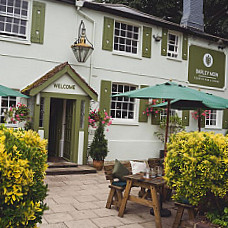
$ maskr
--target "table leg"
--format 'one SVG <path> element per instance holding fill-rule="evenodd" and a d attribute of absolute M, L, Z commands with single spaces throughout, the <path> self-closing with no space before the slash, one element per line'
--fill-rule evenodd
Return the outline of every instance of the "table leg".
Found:
<path fill-rule="evenodd" d="M 157 194 L 156 188 L 154 186 L 150 186 L 151 196 L 153 204 L 153 208 L 155 217 L 155 220 L 156 228 L 162 228 L 161 218 L 160 213 L 160 208 L 158 199 Z"/>
<path fill-rule="evenodd" d="M 122 200 L 118 215 L 119 217 L 123 217 L 123 216 L 127 202 L 130 192 L 132 185 L 132 180 L 127 180 L 126 188 L 125 189 L 124 196 Z"/>

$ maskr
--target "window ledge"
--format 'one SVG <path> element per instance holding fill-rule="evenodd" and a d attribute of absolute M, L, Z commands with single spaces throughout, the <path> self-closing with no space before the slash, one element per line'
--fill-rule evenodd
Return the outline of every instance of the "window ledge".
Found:
<path fill-rule="evenodd" d="M 222 130 L 222 127 L 220 126 L 205 126 L 205 129 L 213 129 Z"/>
<path fill-rule="evenodd" d="M 139 55 L 127 54 L 129 53 L 123 52 L 124 53 L 120 52 L 113 51 L 112 54 L 115 55 L 126 57 L 137 59 L 142 60 L 141 56 L 140 58 Z"/>
<path fill-rule="evenodd" d="M 181 62 L 183 61 L 179 58 L 177 58 L 167 57 L 168 60 L 172 60 L 177 62 Z"/>
<path fill-rule="evenodd" d="M 0 125 L 3 125 L 7 128 L 18 128 L 18 124 L 10 124 L 4 123 L 0 123 Z"/>
<path fill-rule="evenodd" d="M 131 120 L 133 121 L 129 120 L 125 119 L 127 120 L 123 120 L 113 119 L 112 121 L 112 125 L 123 125 L 138 126 L 139 124 L 139 122 L 135 120 Z"/>
<path fill-rule="evenodd" d="M 14 38 L 9 36 L 5 36 L 1 35 L 0 38 L 1 41 L 11 42 L 16 43 L 28 45 L 31 45 L 31 42 L 30 41 L 18 38 Z"/>

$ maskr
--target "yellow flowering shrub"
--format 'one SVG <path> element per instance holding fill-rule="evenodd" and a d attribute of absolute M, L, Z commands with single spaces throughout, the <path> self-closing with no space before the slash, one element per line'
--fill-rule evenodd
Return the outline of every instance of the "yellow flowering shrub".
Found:
<path fill-rule="evenodd" d="M 44 183 L 45 171 L 47 167 L 47 163 L 46 140 L 42 140 L 37 133 L 31 130 L 27 131 L 8 129 L 0 125 L 0 227 L 5 228 L 27 227 L 31 228 L 36 227 L 37 222 L 41 222 L 42 215 L 45 209 L 47 209 L 44 200 L 47 194 L 47 187 Z"/>
<path fill-rule="evenodd" d="M 221 134 L 216 134 L 213 132 L 181 132 L 171 136 L 170 141 L 167 147 L 168 151 L 167 156 L 165 159 L 165 178 L 169 187 L 175 190 L 174 199 L 178 201 L 183 201 L 183 199 L 187 199 L 191 205 L 196 205 L 209 200 L 209 198 L 217 204 L 225 200 L 222 200 L 228 192 L 228 137 Z"/>

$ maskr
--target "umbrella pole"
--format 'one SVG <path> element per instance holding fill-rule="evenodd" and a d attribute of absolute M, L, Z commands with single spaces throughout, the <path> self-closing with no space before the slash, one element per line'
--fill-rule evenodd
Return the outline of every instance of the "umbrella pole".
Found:
<path fill-rule="evenodd" d="M 166 157 L 167 148 L 168 134 L 169 122 L 170 108 L 170 100 L 168 100 L 167 108 L 167 112 L 166 127 L 165 135 L 164 150 L 164 157 Z"/>
<path fill-rule="evenodd" d="M 198 112 L 198 130 L 200 133 L 201 129 L 201 112 L 199 107 Z"/>

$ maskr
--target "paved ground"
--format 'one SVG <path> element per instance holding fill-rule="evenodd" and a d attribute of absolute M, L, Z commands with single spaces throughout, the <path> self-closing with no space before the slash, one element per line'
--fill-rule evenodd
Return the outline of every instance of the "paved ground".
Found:
<path fill-rule="evenodd" d="M 117 217 L 117 212 L 114 208 L 110 209 L 106 209 L 105 206 L 109 190 L 108 186 L 109 182 L 105 180 L 104 172 L 99 172 L 95 174 L 69 175 L 46 176 L 46 182 L 49 187 L 49 194 L 46 201 L 49 206 L 49 210 L 44 213 L 43 222 L 39 227 L 44 228 L 99 228 L 109 227 L 116 228 L 114 227 L 129 228 L 155 228 L 154 216 L 149 215 L 149 208 L 132 202 L 128 202 L 126 213 L 123 218 Z M 166 208 L 170 208 L 172 212 L 172 216 L 168 218 L 162 218 L 163 228 L 170 228 L 172 225 L 176 211 L 172 203 L 169 202 L 162 205 Z"/>

